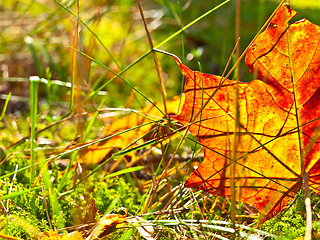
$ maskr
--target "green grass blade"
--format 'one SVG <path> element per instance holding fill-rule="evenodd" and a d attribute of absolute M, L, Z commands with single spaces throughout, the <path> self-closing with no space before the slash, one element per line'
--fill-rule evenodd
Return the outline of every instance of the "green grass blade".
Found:
<path fill-rule="evenodd" d="M 34 164 L 36 160 L 35 152 L 36 144 L 36 133 L 37 115 L 38 95 L 38 93 L 39 77 L 30 77 L 30 114 L 31 124 L 30 129 L 31 127 L 30 140 L 30 162 L 31 168 L 30 173 L 31 171 L 30 178 L 30 185 L 31 187 L 34 179 L 35 169 L 34 170 L 35 165 Z"/>
<path fill-rule="evenodd" d="M 99 113 L 99 111 L 101 108 L 104 102 L 104 100 L 102 101 L 101 102 L 94 114 L 89 122 L 87 127 L 86 128 L 85 132 L 82 139 L 85 140 L 87 137 L 97 117 Z"/>
<path fill-rule="evenodd" d="M 6 110 L 11 96 L 11 93 L 9 93 L 6 99 L 4 106 L 2 110 L 2 112 L 0 116 L 0 122 L 2 119 L 5 115 Z"/>
<path fill-rule="evenodd" d="M 109 174 L 102 179 L 105 179 L 110 178 L 124 174 L 125 174 L 137 171 L 144 169 L 144 167 L 142 166 L 136 166 L 138 167 L 133 167 L 125 169 Z"/>
<path fill-rule="evenodd" d="M 32 55 L 33 59 L 37 72 L 40 77 L 43 77 L 43 74 L 41 62 L 38 57 L 38 55 L 34 45 L 34 39 L 32 37 L 28 36 L 26 36 L 25 39 L 25 41 Z"/>
<path fill-rule="evenodd" d="M 60 192 L 67 183 L 68 183 L 67 178 L 70 172 L 70 170 L 78 154 L 78 150 L 75 151 L 74 150 L 72 154 L 69 162 L 66 169 L 65 170 L 64 174 L 57 188 L 58 192 Z"/>
<path fill-rule="evenodd" d="M 108 70 L 114 74 L 115 76 L 119 78 L 127 84 L 127 85 L 150 103 L 164 115 L 165 115 L 163 111 L 157 106 L 148 98 L 139 90 L 135 87 L 129 82 L 122 77 L 111 69 L 98 61 L 97 60 L 82 52 L 76 49 L 75 50 L 77 51 L 88 58 L 104 68 Z M 90 93 L 89 97 L 93 95 L 94 93 L 94 96 L 96 91 Z M 112 79 L 108 81 L 108 83 L 114 79 L 116 78 L 112 78 Z"/>
<path fill-rule="evenodd" d="M 227 3 L 231 1 L 232 0 L 227 0 L 223 2 L 215 7 L 211 9 L 194 20 L 185 26 L 183 27 L 179 30 L 164 40 L 157 45 L 156 44 L 155 48 L 159 48 L 166 43 L 184 31 L 194 24 L 201 20 L 207 16 L 221 7 Z"/>
<path fill-rule="evenodd" d="M 5 199 L 10 199 L 16 197 L 20 195 L 26 194 L 33 191 L 41 188 L 40 186 L 38 187 L 36 187 L 28 189 L 23 191 L 12 193 L 8 195 L 0 197 L 0 201 L 7 200 Z"/>
<path fill-rule="evenodd" d="M 46 162 L 42 162 L 43 164 L 42 169 L 43 167 L 42 175 L 42 179 L 46 188 L 48 198 L 51 205 L 52 211 L 52 219 L 56 219 L 58 221 L 57 223 L 57 224 L 59 228 L 63 228 L 64 227 L 64 223 L 63 221 L 59 221 L 60 220 L 59 217 L 61 214 L 61 207 L 59 202 L 57 196 L 56 192 L 54 191 L 54 187 L 50 179 L 50 174 L 48 170 L 47 164 Z"/>
<path fill-rule="evenodd" d="M 113 211 L 111 210 L 113 210 L 120 199 L 120 196 L 117 196 L 111 203 L 108 207 L 106 211 L 106 213 L 109 213 Z"/>

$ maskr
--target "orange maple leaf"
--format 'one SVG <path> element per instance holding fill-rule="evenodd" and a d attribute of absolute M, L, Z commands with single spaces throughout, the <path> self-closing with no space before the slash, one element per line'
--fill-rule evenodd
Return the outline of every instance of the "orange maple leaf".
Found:
<path fill-rule="evenodd" d="M 189 130 L 197 137 L 204 149 L 205 159 L 186 181 L 186 186 L 204 190 L 210 193 L 230 198 L 231 189 L 230 164 L 232 160 L 233 142 L 236 126 L 237 99 L 238 99 L 240 128 L 236 134 L 240 136 L 235 150 L 237 155 L 235 170 L 236 196 L 240 196 L 239 200 L 255 206 L 263 215 L 261 223 L 278 213 L 296 194 L 302 187 L 304 171 L 309 175 L 309 187 L 318 193 L 320 192 L 320 146 L 319 142 L 320 106 L 320 28 L 304 19 L 291 24 L 287 22 L 297 14 L 286 4 L 280 7 L 264 32 L 260 34 L 249 48 L 246 57 L 246 63 L 250 68 L 251 72 L 257 72 L 258 79 L 247 83 L 240 82 L 237 86 L 233 81 L 191 70 L 179 62 L 182 73 L 186 76 L 187 81 L 184 89 L 186 99 L 181 114 L 172 117 L 185 125 L 192 123 Z"/>

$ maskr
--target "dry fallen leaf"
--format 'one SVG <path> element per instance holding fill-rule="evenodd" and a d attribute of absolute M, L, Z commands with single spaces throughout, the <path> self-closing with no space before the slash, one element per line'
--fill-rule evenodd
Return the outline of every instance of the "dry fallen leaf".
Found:
<path fill-rule="evenodd" d="M 141 236 L 147 240 L 154 240 L 153 235 L 154 237 L 154 228 L 143 219 L 143 218 L 137 216 L 126 220 L 129 221 L 127 222 L 134 224 L 132 225 L 137 226 L 137 229 Z"/>
<path fill-rule="evenodd" d="M 81 150 L 79 157 L 76 161 L 83 163 L 92 164 L 101 162 L 114 149 L 123 149 L 125 148 L 139 139 L 141 140 L 137 143 L 141 143 L 144 141 L 156 136 L 148 136 L 154 126 L 154 121 L 157 121 L 163 118 L 163 114 L 156 108 L 151 104 L 143 109 L 116 120 L 109 126 L 106 126 L 104 132 L 106 136 L 116 135 L 111 138 L 91 145 Z M 181 100 L 177 97 L 167 102 L 167 108 L 170 113 L 176 113 L 179 111 L 178 107 Z M 164 111 L 164 107 L 162 103 L 156 102 L 155 104 L 160 110 Z M 164 126 L 161 134 L 163 135 L 169 132 Z M 134 159 L 134 153 L 130 152 L 132 153 L 127 153 Z"/>
<path fill-rule="evenodd" d="M 106 215 L 100 219 L 97 225 L 92 231 L 90 235 L 86 238 L 86 240 L 97 239 L 99 239 L 115 231 L 123 226 L 123 224 L 126 220 L 126 215 L 116 214 L 108 214 Z"/>

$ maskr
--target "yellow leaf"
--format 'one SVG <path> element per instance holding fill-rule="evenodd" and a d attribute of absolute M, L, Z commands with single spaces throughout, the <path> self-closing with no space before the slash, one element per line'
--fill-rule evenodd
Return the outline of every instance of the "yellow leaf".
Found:
<path fill-rule="evenodd" d="M 59 233 L 52 230 L 48 230 L 50 231 L 44 232 L 38 236 L 38 239 L 45 240 L 60 240 L 61 238 L 62 237 L 58 234 Z"/>
<path fill-rule="evenodd" d="M 105 126 L 104 132 L 106 136 L 111 136 L 120 133 L 119 135 L 114 136 L 111 138 L 91 145 L 81 150 L 77 161 L 81 163 L 94 164 L 99 163 L 104 160 L 111 150 L 116 149 L 122 149 L 133 143 L 138 139 L 143 138 L 138 142 L 142 143 L 145 138 L 151 138 L 155 136 L 148 136 L 154 126 L 154 121 L 157 121 L 163 118 L 163 114 L 156 108 L 152 105 L 149 105 L 141 110 L 130 114 L 122 118 L 116 120 L 109 126 Z M 167 102 L 168 113 L 177 113 L 178 111 L 179 102 L 184 100 L 177 97 L 172 100 Z M 164 112 L 164 107 L 162 103 L 155 103 L 156 106 Z M 134 153 L 127 154 L 133 158 L 134 158 Z M 167 129 L 164 128 L 162 135 L 166 133 Z M 142 127 L 134 128 L 138 126 Z"/>
<path fill-rule="evenodd" d="M 69 233 L 62 236 L 62 240 L 84 240 L 84 239 L 81 233 L 77 231 L 76 231 Z"/>
<path fill-rule="evenodd" d="M 101 218 L 98 224 L 93 230 L 86 240 L 97 239 L 101 238 L 109 234 L 122 227 L 123 226 L 122 223 L 124 223 L 126 219 L 126 215 L 116 214 L 108 214 Z"/>

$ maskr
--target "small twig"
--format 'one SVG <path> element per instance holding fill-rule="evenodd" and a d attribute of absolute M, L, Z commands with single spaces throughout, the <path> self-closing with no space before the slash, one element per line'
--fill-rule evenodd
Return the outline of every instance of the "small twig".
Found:
<path fill-rule="evenodd" d="M 42 176 L 40 177 L 41 179 L 41 187 L 43 198 L 45 209 L 47 217 L 48 222 L 51 229 L 53 229 L 49 215 L 47 203 L 45 194 L 42 180 Z"/>
<path fill-rule="evenodd" d="M 9 191 L 8 195 L 10 195 L 12 191 L 13 186 L 15 178 L 16 178 L 18 168 L 18 164 L 16 164 L 15 172 L 13 176 Z M 7 202 L 7 212 L 9 212 L 9 200 L 11 199 L 8 199 Z"/>
<path fill-rule="evenodd" d="M 179 213 L 185 212 L 189 212 L 191 210 L 188 208 L 178 208 L 180 209 L 175 209 L 163 210 L 151 213 L 146 213 L 142 215 L 140 215 L 141 217 L 151 215 L 156 215 L 154 216 L 161 215 L 167 215 Z"/>
<path fill-rule="evenodd" d="M 174 57 L 176 59 L 181 63 L 182 63 L 181 59 L 179 57 L 172 53 L 165 51 L 155 48 L 153 48 L 154 51 L 165 54 L 166 55 Z"/>
<path fill-rule="evenodd" d="M 75 92 L 78 82 L 76 82 L 77 78 L 77 65 L 76 67 L 77 59 L 77 52 L 74 48 L 72 51 L 72 55 L 71 60 L 72 58 L 71 69 L 71 85 L 70 104 L 70 109 L 68 110 L 72 111 L 74 107 L 75 96 L 77 93 Z M 76 9 L 76 23 L 74 35 L 73 44 L 73 45 L 75 49 L 78 45 L 79 29 L 79 24 L 80 20 L 79 15 L 79 0 L 77 0 Z"/>
<path fill-rule="evenodd" d="M 3 202 L 4 201 L 0 201 L 1 204 L 4 210 L 6 211 L 7 215 L 9 214 L 8 209 L 7 210 Z"/>
<path fill-rule="evenodd" d="M 166 115 L 167 115 L 166 98 L 166 92 L 165 88 L 163 75 L 161 65 L 154 50 L 153 50 L 154 48 L 151 36 L 147 26 L 146 20 L 144 15 L 142 5 L 140 0 L 136 0 L 140 13 L 143 23 L 145 28 L 152 54 L 154 59 L 155 65 L 159 79 L 160 83 L 162 96 L 163 98 L 164 110 Z"/>
<path fill-rule="evenodd" d="M 197 155 L 197 157 L 193 157 L 193 155 L 192 153 L 184 155 L 177 155 L 169 154 L 161 155 L 157 154 L 157 155 L 150 154 L 150 152 L 146 152 L 149 153 L 141 159 L 145 162 L 160 162 L 161 160 L 162 159 L 166 161 L 170 161 L 171 158 L 174 158 L 175 161 L 183 162 L 187 162 L 192 159 L 198 159 L 203 160 L 203 154 Z M 126 166 L 129 167 L 130 167 L 137 163 L 138 161 L 132 163 L 131 162 Z"/>
<path fill-rule="evenodd" d="M 5 239 L 17 240 L 21 240 L 22 239 L 14 237 L 4 234 L 0 233 L 0 238 Z"/>
<path fill-rule="evenodd" d="M 194 192 L 192 191 L 190 191 L 191 197 L 195 203 L 197 208 L 198 208 L 199 211 L 201 216 L 201 219 L 205 220 L 205 218 L 202 211 L 201 210 L 201 209 L 197 200 L 195 196 L 194 197 Z"/>

